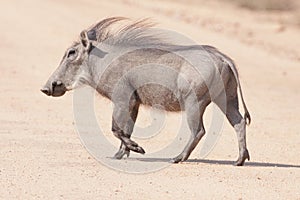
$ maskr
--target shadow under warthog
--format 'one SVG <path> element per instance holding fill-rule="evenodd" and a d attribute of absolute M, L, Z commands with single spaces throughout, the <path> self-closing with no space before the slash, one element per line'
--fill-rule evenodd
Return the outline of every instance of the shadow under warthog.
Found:
<path fill-rule="evenodd" d="M 270 167 L 289 168 L 300 168 L 300 165 L 290 164 L 279 163 L 263 162 L 250 162 L 252 161 L 245 163 L 245 166 L 256 167 Z M 185 162 L 188 163 L 202 163 L 216 165 L 233 165 L 234 163 L 233 161 L 225 160 L 216 160 L 198 159 L 189 159 Z M 126 160 L 131 161 L 153 162 L 170 162 L 170 158 L 136 158 L 132 157 L 130 158 L 126 158 Z"/>

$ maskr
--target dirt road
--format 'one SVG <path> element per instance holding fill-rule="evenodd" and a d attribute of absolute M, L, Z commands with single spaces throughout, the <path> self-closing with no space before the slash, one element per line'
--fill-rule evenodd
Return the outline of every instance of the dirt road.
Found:
<path fill-rule="evenodd" d="M 36 0 L 20 1 L 0 1 L 0 67 L 1 71 L 0 86 L 0 199 L 300 199 L 300 103 L 300 50 L 299 29 L 291 25 L 284 25 L 279 21 L 289 13 L 267 13 L 242 10 L 232 5 L 204 1 L 200 4 L 193 1 L 189 3 L 182 3 L 174 1 L 142 1 L 120 0 L 112 1 L 84 0 L 72 1 L 68 0 L 40 1 Z M 229 54 L 237 62 L 245 97 L 253 119 L 247 133 L 248 143 L 251 159 L 244 167 L 234 167 L 231 162 L 237 158 L 237 141 L 233 130 L 226 121 L 220 139 L 215 148 L 204 160 L 199 159 L 199 150 L 190 156 L 190 161 L 147 174 L 129 174 L 110 169 L 97 161 L 89 154 L 81 143 L 75 129 L 71 93 L 59 98 L 46 97 L 39 90 L 58 64 L 65 50 L 83 29 L 103 18 L 116 15 L 135 18 L 150 17 L 159 22 L 158 26 L 170 29 L 186 35 L 201 44 L 210 44 Z M 110 121 L 111 103 L 99 97 L 95 102 L 100 110 L 98 116 L 106 134 L 110 135 Z M 144 149 L 159 148 L 159 140 L 142 141 Z M 147 121 L 147 110 L 143 109 L 139 123 L 142 127 Z M 160 135 L 169 136 L 173 126 L 167 126 Z M 179 114 L 169 114 L 170 119 L 177 118 Z"/>

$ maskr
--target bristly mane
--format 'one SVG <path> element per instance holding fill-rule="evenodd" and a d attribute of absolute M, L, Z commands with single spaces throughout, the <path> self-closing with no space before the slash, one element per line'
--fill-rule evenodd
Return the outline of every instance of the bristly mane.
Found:
<path fill-rule="evenodd" d="M 87 33 L 92 32 L 97 42 L 103 42 L 112 45 L 155 45 L 168 44 L 162 36 L 162 32 L 158 31 L 159 30 L 153 28 L 155 24 L 147 19 L 143 19 L 136 21 L 132 21 L 128 23 L 124 24 L 120 24 L 119 22 L 130 19 L 123 17 L 110 17 L 112 18 L 107 18 L 99 22 L 87 29 Z M 114 25 L 119 25 L 117 27 Z"/>

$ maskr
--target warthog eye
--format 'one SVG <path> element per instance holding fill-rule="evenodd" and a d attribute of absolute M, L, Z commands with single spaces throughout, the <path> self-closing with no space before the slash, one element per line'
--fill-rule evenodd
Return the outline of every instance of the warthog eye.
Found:
<path fill-rule="evenodd" d="M 76 50 L 74 49 L 72 49 L 68 51 L 67 58 L 73 57 L 76 53 Z"/>

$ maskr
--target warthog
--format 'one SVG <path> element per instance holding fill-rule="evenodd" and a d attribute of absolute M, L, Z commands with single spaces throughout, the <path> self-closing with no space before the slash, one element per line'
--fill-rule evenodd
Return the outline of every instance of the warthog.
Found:
<path fill-rule="evenodd" d="M 188 142 L 181 153 L 170 161 L 176 163 L 186 161 L 191 153 L 205 133 L 202 116 L 207 106 L 212 102 L 218 105 L 236 131 L 238 140 L 239 156 L 234 165 L 243 165 L 246 159 L 250 159 L 246 144 L 246 123 L 250 124 L 251 118 L 244 101 L 236 67 L 230 58 L 213 47 L 205 45 L 181 45 L 168 42 L 159 35 L 153 32 L 152 24 L 145 20 L 128 23 L 114 30 L 112 26 L 126 19 L 121 17 L 114 17 L 105 19 L 81 32 L 79 39 L 68 48 L 59 66 L 49 79 L 41 91 L 47 95 L 55 97 L 64 95 L 66 91 L 72 90 L 82 85 L 88 85 L 92 87 L 99 93 L 113 102 L 112 131 L 117 138 L 121 140 L 121 145 L 114 157 L 120 159 L 125 155 L 129 156 L 129 150 L 144 154 L 144 149 L 130 139 L 137 116 L 140 105 L 157 106 L 167 111 L 185 111 L 189 127 L 192 133 Z M 189 55 L 193 54 L 192 58 L 196 58 L 196 65 L 186 60 L 182 55 Z M 239 112 L 238 91 L 245 113 L 243 117 Z"/>

